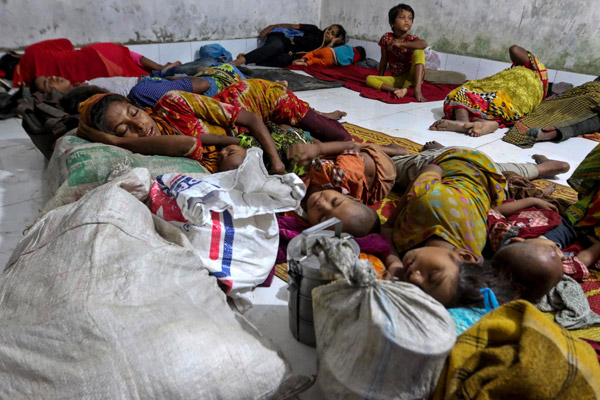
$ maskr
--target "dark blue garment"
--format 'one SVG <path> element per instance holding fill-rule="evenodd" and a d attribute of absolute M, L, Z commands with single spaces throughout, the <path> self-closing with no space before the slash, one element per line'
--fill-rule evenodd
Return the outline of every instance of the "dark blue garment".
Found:
<path fill-rule="evenodd" d="M 189 92 L 193 92 L 193 87 L 190 79 L 184 78 L 173 80 L 167 80 L 155 77 L 148 77 L 143 79 L 131 89 L 128 95 L 129 100 L 135 105 L 142 108 L 149 107 L 153 107 L 160 98 L 169 91 L 174 90 Z"/>
<path fill-rule="evenodd" d="M 563 249 L 567 247 L 573 243 L 576 239 L 576 234 L 570 222 L 564 217 L 562 217 L 562 223 L 545 234 L 543 236 L 548 239 L 559 245 L 560 248 Z"/>

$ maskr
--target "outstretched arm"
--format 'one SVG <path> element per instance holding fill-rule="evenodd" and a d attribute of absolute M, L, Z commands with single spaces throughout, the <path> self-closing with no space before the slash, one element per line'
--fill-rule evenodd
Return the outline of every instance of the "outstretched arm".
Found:
<path fill-rule="evenodd" d="M 424 49 L 427 47 L 427 43 L 425 40 L 421 39 L 414 41 L 406 42 L 399 39 L 394 44 L 399 47 L 401 47 L 409 49 Z"/>
<path fill-rule="evenodd" d="M 80 121 L 78 128 L 77 135 L 92 142 L 97 142 L 120 147 L 133 152 L 148 155 L 182 156 L 188 153 L 196 144 L 196 137 L 177 135 L 143 137 L 119 137 L 113 134 L 103 132 L 93 128 Z"/>
<path fill-rule="evenodd" d="M 586 249 L 578 253 L 576 257 L 581 262 L 587 267 L 592 266 L 600 257 L 600 241 L 599 241 L 593 237 L 589 236 L 587 237 L 592 241 L 592 245 Z"/>
<path fill-rule="evenodd" d="M 269 131 L 262 120 L 257 114 L 241 109 L 235 122 L 238 125 L 248 128 L 250 133 L 261 145 L 264 151 L 269 157 L 271 161 L 271 172 L 277 174 L 285 173 L 285 166 L 278 155 L 275 143 Z"/>
<path fill-rule="evenodd" d="M 524 65 L 529 61 L 529 57 L 528 52 L 527 50 L 517 45 L 512 45 L 509 49 L 510 58 L 515 65 Z"/>
<path fill-rule="evenodd" d="M 293 161 L 299 166 L 304 166 L 310 164 L 315 159 L 321 156 L 333 156 L 338 155 L 347 150 L 359 150 L 359 147 L 357 143 L 350 141 L 346 141 L 342 142 L 323 142 L 311 144 L 299 143 L 292 146 L 288 151 L 288 159 Z"/>
<path fill-rule="evenodd" d="M 494 212 L 495 211 L 505 216 L 509 216 L 521 210 L 526 208 L 535 207 L 541 209 L 547 209 L 552 210 L 557 212 L 557 208 L 552 204 L 548 202 L 538 198 L 530 197 L 510 202 L 507 202 L 494 208 Z"/>

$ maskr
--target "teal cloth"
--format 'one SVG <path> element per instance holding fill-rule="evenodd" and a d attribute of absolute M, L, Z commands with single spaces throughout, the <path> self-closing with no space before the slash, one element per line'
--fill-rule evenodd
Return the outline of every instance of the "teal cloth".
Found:
<path fill-rule="evenodd" d="M 460 335 L 485 315 L 488 312 L 482 308 L 474 308 L 460 307 L 458 308 L 449 308 L 448 311 L 454 322 L 456 327 L 457 335 Z"/>

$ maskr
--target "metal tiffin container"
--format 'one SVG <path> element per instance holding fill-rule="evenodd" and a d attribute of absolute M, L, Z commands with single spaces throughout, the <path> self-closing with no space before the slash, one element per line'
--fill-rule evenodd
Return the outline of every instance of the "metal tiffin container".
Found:
<path fill-rule="evenodd" d="M 299 235 L 293 238 L 288 245 L 287 252 L 289 301 L 288 300 L 290 329 L 295 339 L 307 345 L 315 347 L 316 343 L 313 318 L 312 297 L 312 290 L 316 287 L 329 283 L 340 277 L 330 269 L 324 269 L 319 260 L 317 254 L 313 253 L 313 248 L 318 238 L 336 237 L 348 241 L 358 258 L 360 250 L 358 245 L 351 235 L 342 232 L 342 222 L 337 218 L 331 218 L 304 231 Z M 334 231 L 326 229 L 334 225 Z"/>

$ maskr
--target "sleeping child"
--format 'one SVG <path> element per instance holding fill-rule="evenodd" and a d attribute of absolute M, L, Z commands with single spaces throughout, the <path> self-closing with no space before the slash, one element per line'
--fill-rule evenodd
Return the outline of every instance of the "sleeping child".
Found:
<path fill-rule="evenodd" d="M 347 45 L 341 45 L 343 46 L 321 48 L 307 53 L 301 59 L 294 60 L 292 64 L 296 65 L 313 66 L 311 65 L 332 66 L 340 65 L 342 66 L 349 65 L 365 59 L 366 55 L 365 49 L 361 46 L 354 47 Z"/>
<path fill-rule="evenodd" d="M 576 242 L 576 235 L 568 220 L 561 218 L 555 206 L 541 199 L 531 197 L 518 200 L 509 200 L 488 212 L 488 237 L 492 250 L 496 252 L 492 259 L 492 265 L 508 273 L 521 288 L 524 298 L 533 301 L 538 300 L 560 281 L 564 272 L 576 279 L 583 279 L 589 276 L 589 267 L 595 264 L 600 256 L 600 242 L 590 237 L 592 244 L 583 250 Z"/>

